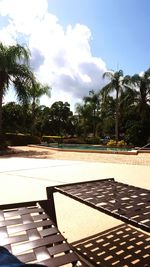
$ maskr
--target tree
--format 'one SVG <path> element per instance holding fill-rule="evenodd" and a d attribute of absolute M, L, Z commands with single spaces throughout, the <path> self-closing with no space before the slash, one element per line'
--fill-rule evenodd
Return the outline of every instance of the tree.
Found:
<path fill-rule="evenodd" d="M 79 103 L 76 104 L 76 110 L 78 121 L 77 131 L 78 135 L 83 135 L 85 139 L 87 136 L 89 132 L 90 134 L 90 128 L 91 128 L 90 126 L 92 121 L 91 116 L 91 108 L 90 106 L 85 104 L 85 102 L 81 104 Z"/>
<path fill-rule="evenodd" d="M 131 82 L 134 86 L 137 92 L 136 102 L 137 102 L 140 114 L 141 114 L 141 119 L 144 120 L 147 115 L 147 110 L 149 109 L 150 101 L 150 69 L 144 72 L 144 73 L 140 75 L 136 74 L 131 77 Z"/>
<path fill-rule="evenodd" d="M 36 129 L 38 133 L 38 135 L 48 135 L 52 132 L 50 132 L 51 127 L 50 118 L 50 108 L 46 106 L 42 105 L 36 108 L 36 118 L 37 116 L 36 123 Z"/>
<path fill-rule="evenodd" d="M 10 85 L 11 84 L 15 85 L 17 81 L 23 82 L 27 84 L 29 80 L 31 80 L 33 75 L 30 69 L 28 64 L 29 60 L 29 53 L 28 49 L 24 48 L 25 47 L 18 45 L 20 44 L 9 46 L 4 46 L 1 42 L 0 44 L 0 139 L 1 147 L 2 145 L 2 106 L 3 98 L 6 92 Z M 16 87 L 16 93 L 19 100 L 24 98 L 25 99 L 27 95 L 27 92 L 23 89 L 25 88 L 20 88 Z"/>
<path fill-rule="evenodd" d="M 95 90 L 91 90 L 90 92 L 89 90 L 89 96 L 84 97 L 84 99 L 85 105 L 89 105 L 89 107 L 91 110 L 91 111 L 92 119 L 91 117 L 93 124 L 93 135 L 95 138 L 96 134 L 96 126 L 98 122 L 98 116 L 100 104 L 99 94 L 97 94 L 93 91 Z"/>
<path fill-rule="evenodd" d="M 124 87 L 123 76 L 123 72 L 124 71 L 120 70 L 116 72 L 111 71 L 105 72 L 103 76 L 104 78 L 107 77 L 111 80 L 110 81 L 102 90 L 106 92 L 106 94 L 108 94 L 115 91 L 116 93 L 115 99 L 116 103 L 115 113 L 115 137 L 117 141 L 119 137 L 119 97 Z"/>
<path fill-rule="evenodd" d="M 123 92 L 122 93 L 119 100 L 120 104 L 120 133 L 121 131 L 122 135 L 125 135 L 126 131 L 131 124 L 135 124 L 133 123 L 139 121 L 139 115 L 136 110 L 136 104 L 135 99 L 137 95 L 137 93 L 135 90 L 131 90 L 133 89 L 127 87 L 125 91 Z"/>
<path fill-rule="evenodd" d="M 33 136 L 35 132 L 36 115 L 36 110 L 39 103 L 39 98 L 43 96 L 43 95 L 47 95 L 49 98 L 51 94 L 50 95 L 50 90 L 51 88 L 47 85 L 43 85 L 40 83 L 36 81 L 36 78 L 31 85 L 32 86 L 28 87 L 28 95 L 29 99 L 31 102 L 32 118 L 32 123 L 31 132 Z"/>
<path fill-rule="evenodd" d="M 24 115 L 25 117 L 24 111 L 21 105 L 17 104 L 14 102 L 10 102 L 4 105 L 3 104 L 2 111 L 2 115 L 3 119 L 2 126 L 5 132 L 13 133 L 17 133 L 18 132 L 23 133 L 24 127 L 23 123 Z"/>
<path fill-rule="evenodd" d="M 53 103 L 50 109 L 50 115 L 51 129 L 51 133 L 55 135 L 58 135 L 62 136 L 70 133 L 70 130 L 72 126 L 72 120 L 73 114 L 71 110 L 70 112 L 70 104 L 67 102 L 63 103 L 62 101 L 58 101 L 54 103 Z"/>
<path fill-rule="evenodd" d="M 101 129 L 101 133 L 103 137 L 108 136 L 114 136 L 115 132 L 114 133 L 115 125 L 115 99 L 111 96 L 107 94 L 106 94 L 105 90 L 101 90 L 100 93 L 100 111 Z"/>
<path fill-rule="evenodd" d="M 128 82 L 126 82 L 126 86 L 131 87 L 135 95 L 134 102 L 136 104 L 135 109 L 136 113 L 139 115 L 139 119 L 137 123 L 137 126 L 139 122 L 139 126 L 140 130 L 139 140 L 139 144 L 142 145 L 143 145 L 148 142 L 148 139 L 150 135 L 150 69 L 147 70 L 141 74 L 136 74 L 132 76 L 129 76 Z"/>

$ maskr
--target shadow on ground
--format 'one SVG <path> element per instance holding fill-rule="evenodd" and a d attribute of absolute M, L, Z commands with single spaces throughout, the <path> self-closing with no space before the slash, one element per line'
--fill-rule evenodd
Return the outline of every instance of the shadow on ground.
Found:
<path fill-rule="evenodd" d="M 130 266 L 139 267 L 148 267 L 150 262 L 150 236 L 126 224 L 122 224 L 118 226 L 110 229 L 101 233 L 96 234 L 72 243 L 72 244 L 77 250 L 79 254 L 84 255 L 85 259 L 92 263 L 95 267 L 99 266 L 106 267 L 114 266 L 115 267 L 132 267 Z"/>
<path fill-rule="evenodd" d="M 28 150 L 25 150 L 20 148 L 14 149 L 16 148 L 11 148 L 6 151 L 0 154 L 0 156 L 7 157 L 7 158 L 10 157 L 17 157 L 32 158 L 47 158 L 48 155 L 49 157 L 49 159 L 52 153 L 49 153 L 51 152 L 45 150 L 41 151 L 31 150 L 32 149 Z"/>

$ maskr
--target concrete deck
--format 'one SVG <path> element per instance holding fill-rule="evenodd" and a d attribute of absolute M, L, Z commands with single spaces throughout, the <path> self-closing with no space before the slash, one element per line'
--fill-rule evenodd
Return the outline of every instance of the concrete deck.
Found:
<path fill-rule="evenodd" d="M 150 189 L 150 167 L 149 160 L 150 158 L 148 154 L 141 155 L 141 165 L 140 162 L 140 158 L 131 158 L 137 156 L 112 155 L 102 155 L 98 158 L 97 154 L 85 155 L 83 153 L 59 152 L 51 152 L 49 157 L 43 152 L 36 150 L 37 153 L 20 154 L 15 156 L 3 157 L 0 158 L 0 177 L 1 181 L 0 192 L 0 203 L 2 204 L 27 201 L 46 198 L 46 192 L 45 188 L 48 186 L 64 183 L 113 177 L 118 181 Z M 73 241 L 102 231 L 106 229 L 120 224 L 120 221 L 114 219 L 77 202 L 59 194 L 56 194 L 55 199 L 57 209 L 58 223 L 60 230 L 68 237 L 69 241 Z M 23 151 L 33 152 L 33 148 L 22 148 Z M 112 163 L 113 160 L 118 163 Z"/>

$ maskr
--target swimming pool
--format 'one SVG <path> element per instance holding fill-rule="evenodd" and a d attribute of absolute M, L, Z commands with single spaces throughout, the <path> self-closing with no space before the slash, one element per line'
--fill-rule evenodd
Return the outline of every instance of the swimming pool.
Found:
<path fill-rule="evenodd" d="M 116 148 L 103 146 L 99 145 L 95 145 L 73 144 L 60 144 L 52 143 L 50 144 L 43 144 L 40 146 L 49 147 L 47 148 L 55 149 L 63 151 L 74 151 L 91 152 L 110 152 L 114 153 L 121 152 L 127 152 L 136 151 L 130 148 Z"/>

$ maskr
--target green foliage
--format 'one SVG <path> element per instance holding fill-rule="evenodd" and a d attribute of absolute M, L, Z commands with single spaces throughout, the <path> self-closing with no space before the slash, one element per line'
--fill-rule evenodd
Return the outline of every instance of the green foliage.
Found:
<path fill-rule="evenodd" d="M 10 144 L 17 145 L 23 145 L 40 142 L 39 138 L 28 136 L 30 135 L 17 135 L 18 132 L 27 133 L 31 132 L 33 136 L 43 136 L 42 141 L 49 143 L 55 142 L 58 143 L 76 143 L 101 144 L 99 136 L 109 136 L 118 140 L 123 136 L 125 140 L 118 141 L 110 140 L 108 143 L 109 146 L 126 146 L 126 143 L 141 146 L 147 143 L 150 136 L 150 68 L 141 75 L 136 74 L 132 76 L 127 75 L 124 78 L 122 70 L 115 72 L 107 72 L 103 74 L 109 78 L 109 83 L 98 92 L 91 90 L 88 96 L 84 96 L 82 104 L 77 104 L 75 116 L 70 109 L 70 103 L 59 101 L 53 103 L 51 107 L 39 106 L 38 100 L 43 94 L 50 95 L 50 87 L 47 85 L 43 85 L 37 82 L 29 66 L 29 51 L 19 45 L 6 47 L 0 42 L 0 133 L 0 146 L 5 147 L 4 139 L 2 137 L 2 132 L 10 132 L 15 134 L 7 135 L 7 140 Z M 13 83 L 20 104 L 12 102 L 2 106 L 4 96 L 11 83 Z M 116 94 L 110 95 L 111 92 L 115 92 Z M 71 138 L 66 137 L 71 136 Z"/>
<path fill-rule="evenodd" d="M 125 139 L 128 143 L 132 143 L 134 145 L 139 146 L 143 146 L 148 143 L 148 141 L 150 134 L 150 123 L 146 124 L 142 124 L 141 122 L 137 122 L 135 123 L 128 128 L 125 135 Z"/>
<path fill-rule="evenodd" d="M 26 113 L 24 107 L 20 106 L 22 105 L 17 104 L 14 102 L 10 102 L 8 103 L 2 107 L 3 123 L 2 121 L 3 132 L 13 132 L 11 133 L 23 132 L 23 130 L 28 131 L 28 128 L 29 130 L 31 124 L 29 123 L 30 119 L 29 113 Z"/>
<path fill-rule="evenodd" d="M 90 144 L 101 144 L 101 139 L 98 137 L 89 137 L 84 139 L 85 143 Z"/>
<path fill-rule="evenodd" d="M 114 140 L 109 140 L 107 144 L 108 147 L 126 147 L 127 145 L 127 143 L 123 140 L 118 141 Z"/>
<path fill-rule="evenodd" d="M 49 144 L 49 143 L 53 143 L 57 142 L 57 143 L 61 142 L 62 138 L 61 136 L 42 136 L 42 142 L 45 142 Z"/>
<path fill-rule="evenodd" d="M 63 103 L 62 101 L 58 101 L 54 103 L 53 103 L 50 109 L 49 117 L 50 125 L 50 132 L 52 135 L 56 135 L 63 136 L 67 134 L 73 134 L 74 130 L 73 118 L 73 114 L 71 110 L 70 109 L 70 104 L 67 102 Z"/>
<path fill-rule="evenodd" d="M 117 145 L 117 141 L 115 140 L 110 140 L 107 142 L 107 146 L 110 147 L 116 147 Z"/>
<path fill-rule="evenodd" d="M 116 96 L 115 99 L 116 104 L 115 105 L 115 137 L 117 141 L 119 137 L 119 98 L 124 88 L 124 81 L 123 72 L 124 71 L 120 70 L 116 72 L 110 71 L 108 71 L 104 73 L 103 77 L 108 77 L 110 80 L 110 82 L 102 89 L 107 96 L 110 93 L 115 91 Z"/>
<path fill-rule="evenodd" d="M 117 147 L 126 147 L 127 145 L 127 143 L 123 140 L 121 140 L 117 142 Z"/>
<path fill-rule="evenodd" d="M 76 137 L 71 137 L 67 138 L 69 137 L 52 136 L 43 136 L 42 138 L 42 142 L 51 143 L 56 143 L 73 144 L 101 144 L 101 139 L 98 137 L 90 137 L 86 138 Z"/>
<path fill-rule="evenodd" d="M 8 145 L 15 146 L 25 146 L 31 144 L 40 144 L 41 142 L 40 138 L 38 137 L 29 135 L 21 134 L 6 133 L 5 135 L 5 139 Z"/>
<path fill-rule="evenodd" d="M 86 142 L 81 138 L 75 137 L 74 138 L 70 137 L 69 138 L 64 136 L 65 137 L 57 136 L 43 136 L 42 138 L 42 142 L 45 142 L 49 144 L 52 143 L 57 143 L 72 144 L 81 144 Z"/>
<path fill-rule="evenodd" d="M 100 116 L 100 98 L 99 93 L 96 94 L 93 90 L 89 92 L 89 96 L 83 98 L 83 104 L 77 104 L 76 106 L 76 110 L 78 121 L 78 123 L 76 129 L 76 133 L 79 135 L 85 137 L 83 138 L 87 138 L 88 135 L 92 133 L 95 138 L 97 136 L 99 131 L 100 131 L 100 121 L 101 123 Z"/>
<path fill-rule="evenodd" d="M 38 105 L 40 100 L 39 99 L 44 95 L 50 97 L 50 92 L 51 88 L 47 85 L 43 85 L 39 83 L 36 79 L 35 77 L 34 80 L 27 88 L 28 94 L 28 101 L 32 102 L 31 103 L 31 114 L 32 120 L 31 131 L 32 135 L 35 135 L 37 131 L 37 124 L 39 120 L 38 121 L 39 116 L 39 112 Z"/>
<path fill-rule="evenodd" d="M 77 138 L 64 138 L 63 141 L 64 144 L 84 144 L 85 143 L 83 139 L 81 138 L 75 137 Z"/>
<path fill-rule="evenodd" d="M 17 44 L 17 45 L 8 46 L 8 47 L 0 43 L 0 135 L 2 131 L 2 106 L 3 98 L 6 92 L 9 87 L 10 83 L 13 83 L 14 87 L 17 84 L 28 84 L 29 80 L 32 80 L 33 74 L 29 67 L 28 61 L 29 59 L 29 51 L 25 48 L 24 47 Z M 25 87 L 17 86 L 18 87 L 15 87 L 17 96 L 19 101 L 23 101 L 21 102 L 24 103 L 27 97 L 27 93 L 25 89 Z"/>

